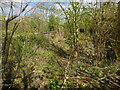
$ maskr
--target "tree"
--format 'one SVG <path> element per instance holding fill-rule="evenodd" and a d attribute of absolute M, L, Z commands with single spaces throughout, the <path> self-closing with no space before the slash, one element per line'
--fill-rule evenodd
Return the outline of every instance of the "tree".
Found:
<path fill-rule="evenodd" d="M 55 29 L 55 16 L 52 14 L 50 15 L 49 16 L 48 26 L 50 31 L 54 31 Z"/>
<path fill-rule="evenodd" d="M 2 74 L 3 82 L 3 87 L 4 89 L 8 89 L 10 87 L 8 86 L 4 86 L 7 84 L 11 85 L 11 87 L 14 80 L 13 75 L 14 77 L 13 72 L 13 68 L 15 64 L 14 63 L 11 59 L 10 61 L 10 56 L 11 52 L 10 54 L 10 49 L 12 41 L 13 38 L 15 33 L 17 30 L 21 20 L 20 19 L 16 20 L 18 18 L 22 15 L 23 15 L 24 12 L 26 12 L 25 14 L 30 11 L 26 11 L 26 9 L 28 6 L 30 2 L 26 2 L 24 6 L 23 5 L 22 1 L 21 3 L 20 12 L 16 13 L 18 14 L 12 12 L 14 12 L 14 2 L 11 1 L 9 2 L 10 6 L 10 11 L 8 12 L 8 16 L 7 14 L 5 18 L 4 16 L 2 30 L 3 34 L 2 51 L 2 67 L 3 73 L 2 71 L 3 76 Z M 4 14 L 5 14 L 4 7 L 1 6 L 1 9 Z M 1 3 L 5 5 L 7 4 L 5 3 Z M 34 9 L 33 7 L 31 10 Z"/>
<path fill-rule="evenodd" d="M 70 2 L 69 5 L 70 6 L 66 9 L 64 9 L 62 5 L 59 3 L 58 3 L 63 11 L 65 16 L 66 21 L 65 25 L 67 26 L 66 31 L 66 42 L 70 47 L 71 50 L 69 50 L 73 53 L 71 55 L 77 59 L 78 59 L 78 55 L 79 57 L 78 52 L 78 35 L 80 27 L 81 26 L 82 26 L 80 21 L 84 20 L 82 18 L 83 15 L 88 14 L 90 13 L 88 11 L 87 14 L 86 14 L 85 10 L 87 9 L 82 5 L 82 2 Z"/>
<path fill-rule="evenodd" d="M 9 23 L 11 22 L 22 14 L 25 10 L 29 4 L 29 2 L 24 6 L 18 14 L 14 15 L 13 14 L 13 2 L 10 2 L 10 9 L 9 14 L 6 20 L 5 21 L 5 34 L 2 46 L 3 46 L 2 49 L 2 57 L 3 55 L 2 59 L 2 63 L 3 75 L 2 74 L 3 77 L 3 81 L 4 79 L 3 84 L 3 88 L 5 84 L 12 84 L 12 78 L 11 80 L 12 74 L 12 69 L 10 65 L 12 64 L 8 61 L 9 53 L 10 45 L 12 41 L 13 36 L 17 29 L 19 24 L 18 22 L 15 22 L 13 27 L 11 33 L 8 32 L 10 32 L 9 27 Z M 2 10 L 2 7 L 1 8 Z"/>
<path fill-rule="evenodd" d="M 117 24 L 116 19 L 116 7 L 112 6 L 110 2 L 106 2 L 104 3 L 100 3 L 101 7 L 99 8 L 95 8 L 94 11 L 96 13 L 93 13 L 92 21 L 91 26 L 92 24 L 91 29 L 91 35 L 93 40 L 95 55 L 96 60 L 100 60 L 100 61 L 106 58 L 106 49 L 108 49 L 106 45 L 109 45 L 107 44 L 106 43 L 111 40 L 111 36 L 112 36 L 114 31 L 116 31 L 116 22 Z M 115 13 L 114 14 L 110 13 L 111 11 Z M 114 51 L 109 50 L 112 52 Z M 113 48 L 113 47 L 114 46 L 110 47 Z"/>

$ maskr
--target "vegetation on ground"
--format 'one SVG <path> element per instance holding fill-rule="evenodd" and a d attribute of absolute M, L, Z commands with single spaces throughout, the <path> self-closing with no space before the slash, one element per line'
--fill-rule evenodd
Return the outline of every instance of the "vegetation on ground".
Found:
<path fill-rule="evenodd" d="M 120 87 L 120 26 L 120 3 L 107 2 L 89 3 L 84 6 L 84 2 L 76 2 L 58 3 L 60 2 L 52 3 L 37 3 L 34 7 L 27 11 L 27 7 L 34 2 L 21 3 L 20 12 L 15 13 L 14 9 L 17 4 L 14 2 L 4 3 L 0 2 L 1 13 L 0 18 L 2 26 L 0 29 L 2 33 L 1 41 L 2 45 L 2 49 L 0 53 L 2 54 L 2 58 L 0 62 L 2 63 L 2 67 L 0 71 L 2 74 L 2 86 L 1 84 L 3 90 L 7 90 L 15 88 L 19 90 L 21 87 L 25 90 L 32 88 L 56 89 L 67 88 L 92 89 L 118 90 Z M 7 15 L 5 11 L 5 6 L 10 6 L 10 10 Z"/>

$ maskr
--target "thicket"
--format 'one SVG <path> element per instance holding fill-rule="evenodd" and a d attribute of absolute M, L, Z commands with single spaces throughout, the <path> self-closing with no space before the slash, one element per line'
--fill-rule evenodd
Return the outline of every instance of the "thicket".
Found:
<path fill-rule="evenodd" d="M 83 5 L 83 3 L 72 2 L 68 3 L 70 7 L 64 7 L 65 3 L 56 3 L 60 8 L 59 10 L 55 9 L 43 9 L 46 11 L 54 12 L 48 16 L 43 12 L 42 13 L 43 8 L 39 7 L 36 8 L 42 9 L 41 12 L 37 12 L 23 17 L 19 17 L 25 10 L 29 3 L 26 4 L 23 8 L 19 14 L 13 15 L 12 11 L 13 5 L 11 1 L 10 6 L 11 12 L 10 10 L 9 16 L 5 16 L 4 10 L 1 6 L 2 14 L 1 18 L 2 24 L 2 29 L 1 27 L 2 37 L 2 80 L 3 90 L 9 90 L 9 88 L 19 88 L 17 89 L 24 88 L 24 90 L 31 88 L 42 88 L 51 89 L 69 88 L 92 89 L 120 89 L 120 62 L 119 64 L 120 55 L 119 50 L 120 52 L 120 35 L 119 37 L 120 29 L 120 17 L 119 19 L 120 11 L 120 5 L 108 2 L 104 3 L 98 3 L 96 4 L 90 3 L 86 6 Z M 55 16 L 57 12 L 61 15 L 59 17 Z"/>

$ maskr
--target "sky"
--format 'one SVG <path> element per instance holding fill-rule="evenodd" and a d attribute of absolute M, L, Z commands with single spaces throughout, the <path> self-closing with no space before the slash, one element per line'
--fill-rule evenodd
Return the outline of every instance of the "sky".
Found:
<path fill-rule="evenodd" d="M 24 2 L 28 1 L 37 2 L 67 2 L 72 1 L 77 2 L 81 1 L 88 2 L 97 2 L 95 1 L 99 2 L 112 1 L 114 2 L 115 1 L 117 2 L 120 1 L 120 0 L 3 0 L 1 1 L 0 2 L 8 2 L 12 1 L 16 2 L 20 2 L 23 1 L 21 2 L 25 1 Z"/>
<path fill-rule="evenodd" d="M 26 2 L 31 1 L 29 0 L 1 0 L 3 1 L 0 0 L 0 6 L 2 6 L 6 14 L 10 11 L 10 1 L 13 1 L 14 3 L 14 14 L 18 13 L 20 10 L 20 2 L 23 1 L 21 2 Z M 26 11 L 28 11 L 29 10 L 39 2 L 46 2 L 47 4 L 44 5 L 47 7 L 52 6 L 54 2 L 57 2 L 55 1 L 59 2 L 63 2 L 76 1 L 77 2 L 82 0 L 31 0 L 32 1 L 31 2 L 27 8 Z M 83 0 L 84 3 L 91 2 L 95 2 L 96 0 Z M 99 1 L 103 1 L 101 2 L 106 1 L 110 1 L 108 0 L 97 0 L 99 3 Z M 116 1 L 116 2 L 120 1 L 120 0 L 110 0 L 112 1 Z M 2 13 L 0 8 L 0 10 L 0 16 Z M 58 5 L 56 5 L 56 9 L 57 7 L 59 9 Z M 47 3 L 49 2 L 51 2 L 51 3 Z"/>

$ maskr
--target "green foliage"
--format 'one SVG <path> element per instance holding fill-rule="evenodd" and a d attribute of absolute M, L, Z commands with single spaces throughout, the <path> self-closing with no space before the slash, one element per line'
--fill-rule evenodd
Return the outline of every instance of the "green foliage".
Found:
<path fill-rule="evenodd" d="M 33 44 L 40 45 L 42 47 L 44 47 L 48 46 L 49 42 L 47 38 L 42 34 L 35 36 L 34 33 L 31 37 L 31 41 Z"/>
<path fill-rule="evenodd" d="M 62 16 L 55 17 L 55 14 L 50 14 L 48 18 L 46 14 L 44 18 L 43 18 L 41 12 L 37 11 L 37 14 L 33 14 L 17 19 L 21 21 L 17 31 L 16 32 L 13 37 L 9 49 L 9 55 L 7 64 L 11 74 L 10 78 L 15 78 L 13 84 L 10 85 L 16 86 L 21 85 L 21 87 L 26 87 L 30 88 L 33 87 L 38 88 L 38 87 L 42 88 L 46 87 L 48 89 L 54 89 L 69 88 L 92 89 L 113 89 L 119 87 L 118 82 L 119 81 L 118 77 L 119 77 L 116 73 L 119 69 L 119 61 L 104 59 L 106 58 L 99 59 L 97 56 L 103 57 L 101 55 L 105 54 L 104 50 L 108 49 L 112 49 L 117 46 L 116 42 L 111 45 L 108 45 L 107 48 L 104 46 L 108 39 L 110 39 L 116 31 L 116 19 L 115 17 L 116 13 L 116 8 L 109 5 L 103 5 L 101 9 L 88 7 L 84 7 L 81 3 L 71 2 L 69 7 L 64 8 L 65 10 L 66 17 Z M 11 34 L 11 29 L 13 28 L 14 22 L 9 23 L 8 41 Z M 61 31 L 62 29 L 60 25 L 63 25 L 65 31 L 59 32 L 46 32 L 47 31 L 59 30 Z M 50 13 L 57 13 L 53 7 Z M 89 32 L 91 27 L 93 29 L 93 33 Z M 79 32 L 79 29 L 84 29 L 84 32 Z M 3 32 L 3 37 L 5 37 L 5 30 L 1 32 Z M 75 57 L 76 51 L 79 55 Z M 115 14 L 110 13 L 112 10 Z M 44 34 L 40 32 L 45 32 L 45 34 Z M 104 13 L 101 12 L 102 9 Z"/>
<path fill-rule="evenodd" d="M 48 26 L 50 31 L 54 31 L 55 29 L 55 23 L 56 25 L 55 21 L 55 17 L 52 13 L 49 17 L 49 19 Z"/>
<path fill-rule="evenodd" d="M 57 77 L 52 77 L 54 78 L 48 80 L 50 81 L 49 88 L 51 89 L 53 89 L 56 88 L 54 89 L 59 88 L 61 87 L 58 85 L 58 81 L 59 81 Z"/>

